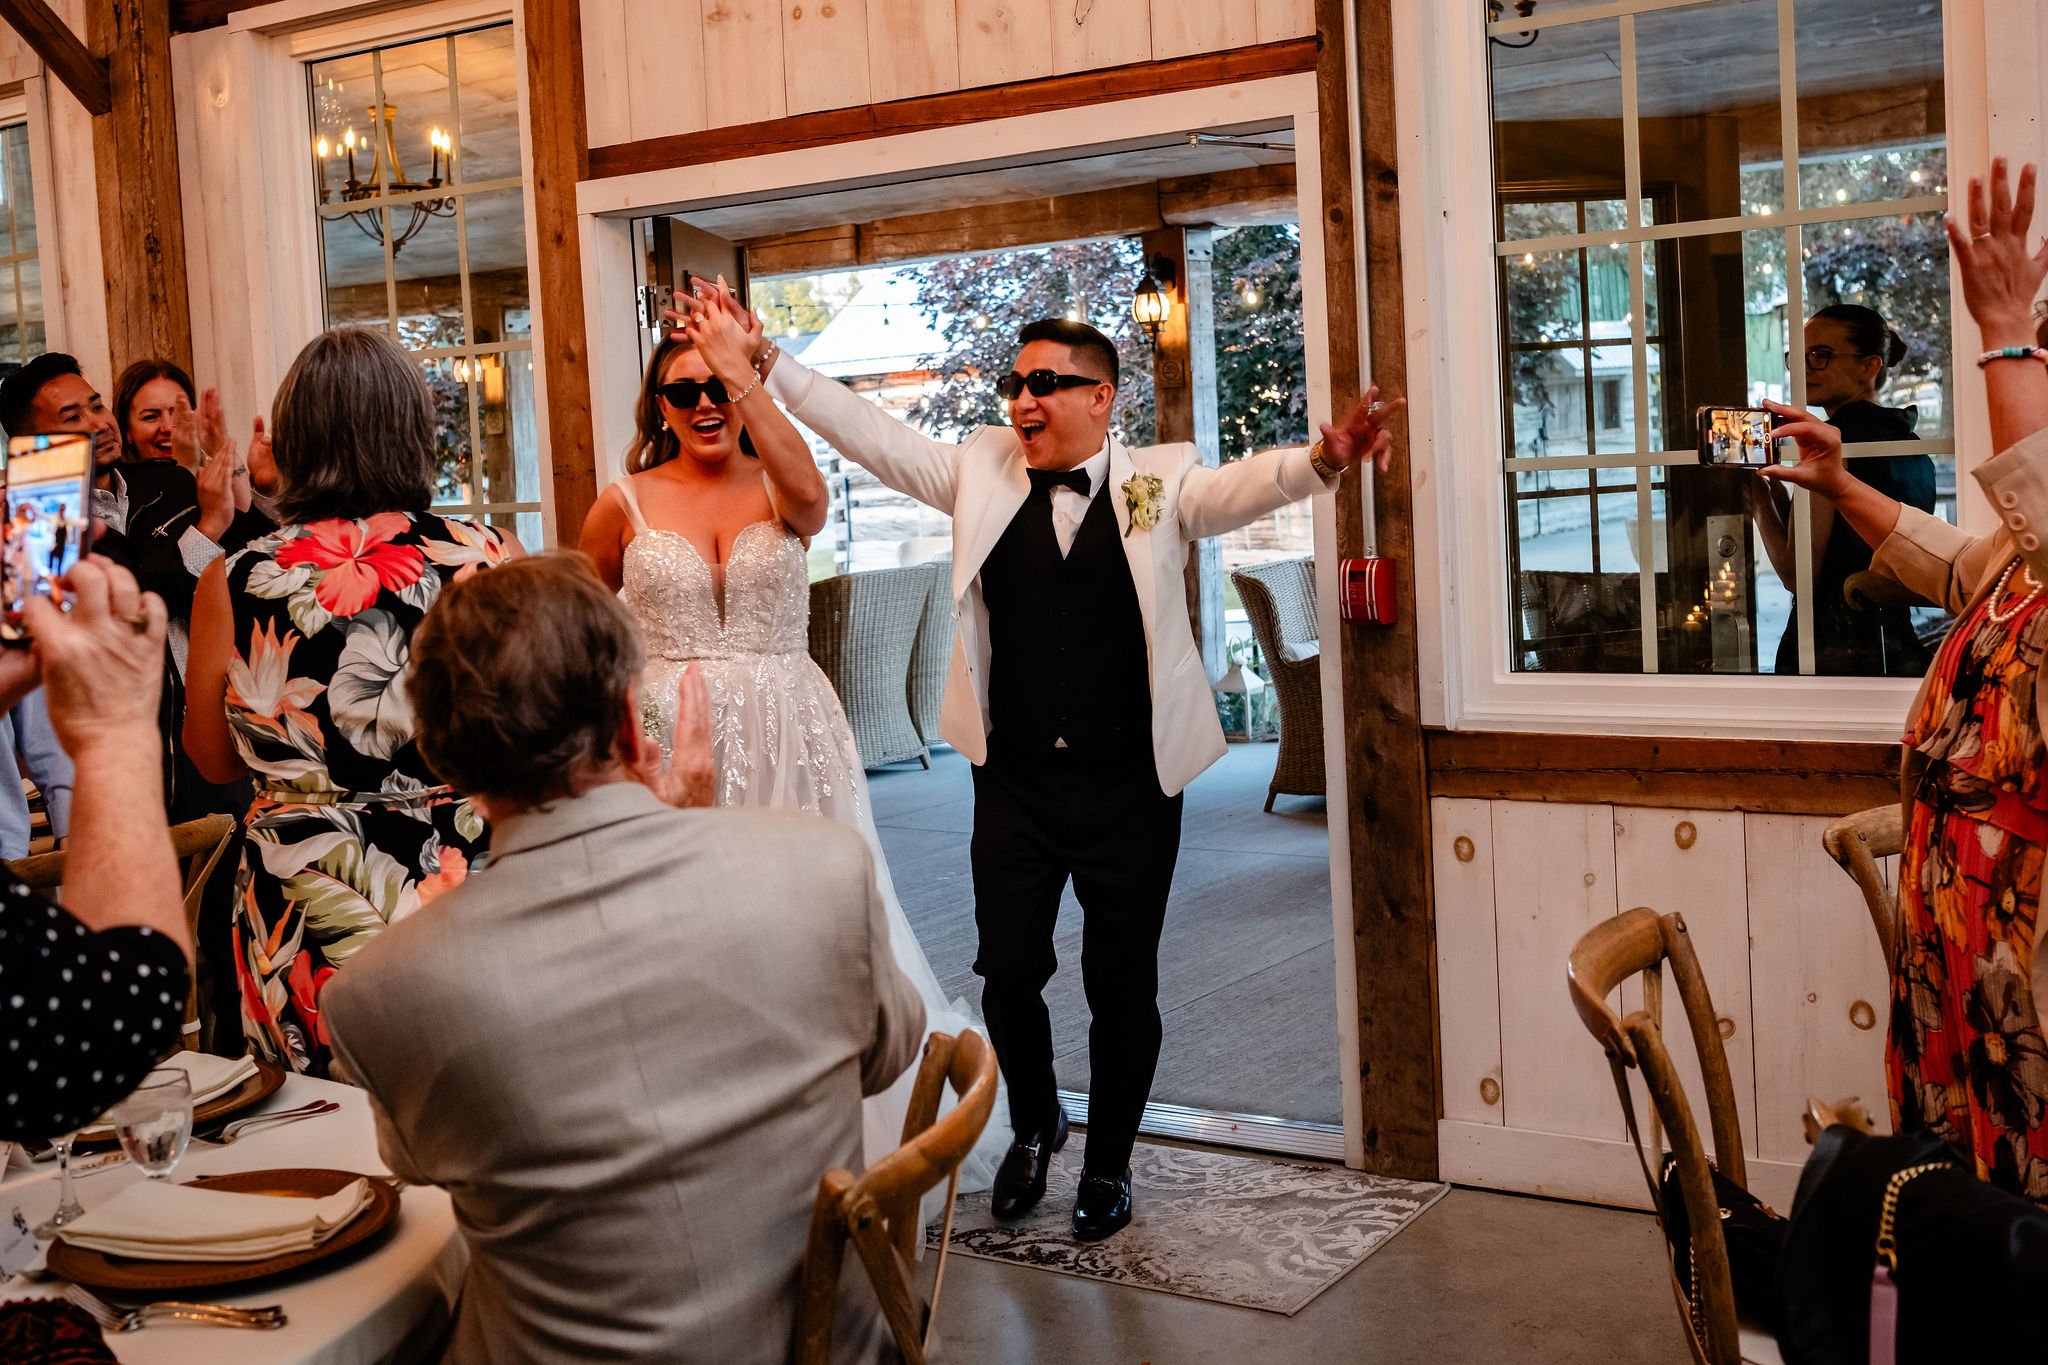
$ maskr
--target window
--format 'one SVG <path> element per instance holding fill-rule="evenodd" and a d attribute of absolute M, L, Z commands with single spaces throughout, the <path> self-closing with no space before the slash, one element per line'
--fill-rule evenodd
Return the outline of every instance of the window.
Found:
<path fill-rule="evenodd" d="M 543 466 L 536 425 L 532 325 L 513 32 L 508 23 L 324 59 L 307 64 L 325 315 L 328 325 L 361 324 L 388 328 L 422 366 L 439 416 L 440 477 L 436 509 L 475 515 L 514 532 L 529 546 L 541 545 L 540 488 Z"/>
<path fill-rule="evenodd" d="M 1623 0 L 1590 8 L 1546 5 L 1541 26 L 1518 32 L 1513 14 L 1489 26 L 1496 257 L 1512 670 L 1527 672 L 1920 675 L 1943 618 L 1935 611 L 1873 605 L 1857 591 L 1869 550 L 1802 492 L 1781 507 L 1752 472 L 1700 467 L 1695 452 L 1697 407 L 1753 405 L 1766 398 L 1826 411 L 1844 430 L 1853 470 L 1901 500 L 1954 519 L 1948 262 L 1941 226 L 1947 195 L 1941 7 L 1896 0 L 1846 7 L 1829 0 Z M 1863 321 L 1874 314 L 1904 342 L 1893 365 L 1869 358 L 1888 344 Z M 1870 309 L 1810 324 L 1829 305 Z"/>
<path fill-rule="evenodd" d="M 0 212 L 0 362 L 19 364 L 46 349 L 44 313 L 29 154 L 28 127 L 24 121 L 0 126 L 0 197 L 4 197 L 4 212 Z"/>

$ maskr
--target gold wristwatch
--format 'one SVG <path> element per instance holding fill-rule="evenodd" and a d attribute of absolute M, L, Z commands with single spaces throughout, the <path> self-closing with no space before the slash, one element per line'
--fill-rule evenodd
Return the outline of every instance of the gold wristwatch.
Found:
<path fill-rule="evenodd" d="M 1324 442 L 1320 438 L 1309 446 L 1309 459 L 1312 469 L 1322 478 L 1327 481 L 1340 477 L 1342 471 L 1328 464 L 1324 457 Z"/>

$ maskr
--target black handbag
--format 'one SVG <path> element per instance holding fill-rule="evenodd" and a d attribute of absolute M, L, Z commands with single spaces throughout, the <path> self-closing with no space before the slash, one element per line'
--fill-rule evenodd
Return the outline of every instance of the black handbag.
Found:
<path fill-rule="evenodd" d="M 1729 1264 L 1734 1297 L 1740 1315 L 1775 1332 L 1780 1318 L 1776 1275 L 1788 1228 L 1787 1220 L 1747 1190 L 1710 1167 Z M 1671 1250 L 1673 1269 L 1692 1300 L 1698 1297 L 1693 1275 L 1690 1229 L 1673 1153 L 1666 1152 L 1663 1159 L 1659 1191 L 1663 1225 Z"/>
<path fill-rule="evenodd" d="M 1900 1365 L 1968 1360 L 2032 1360 L 2041 1358 L 2040 1304 L 2048 1300 L 2048 1210 L 1978 1179 L 1947 1145 L 1926 1130 L 1881 1139 L 1838 1124 L 1820 1135 L 1802 1173 L 1778 1268 L 1779 1344 L 1787 1365 L 1867 1365 L 1871 1358 L 1871 1318 L 1879 1229 L 1888 1200 L 1895 1212 L 1892 1231 L 1896 1252 L 1896 1357 Z"/>

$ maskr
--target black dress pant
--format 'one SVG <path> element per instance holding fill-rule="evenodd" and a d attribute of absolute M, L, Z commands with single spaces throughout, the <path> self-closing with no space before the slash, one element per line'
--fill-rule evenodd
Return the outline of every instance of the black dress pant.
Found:
<path fill-rule="evenodd" d="M 976 799 L 971 851 L 979 942 L 975 971 L 984 978 L 982 1009 L 1008 1090 L 1013 1129 L 1021 1136 L 1046 1128 L 1057 1107 L 1050 1019 L 1042 992 L 1058 967 L 1052 940 L 1062 894 L 1070 877 L 1083 912 L 1082 974 L 1091 1016 L 1089 1039 L 1092 1080 L 1085 1165 L 1087 1173 L 1120 1177 L 1128 1163 L 1159 1055 L 1162 1027 L 1157 1005 L 1157 950 L 1179 847 L 1183 798 L 1161 795 L 1149 750 L 1124 763 L 1092 763 L 1066 749 L 1022 756 L 993 745 L 987 761 L 974 769 Z"/>

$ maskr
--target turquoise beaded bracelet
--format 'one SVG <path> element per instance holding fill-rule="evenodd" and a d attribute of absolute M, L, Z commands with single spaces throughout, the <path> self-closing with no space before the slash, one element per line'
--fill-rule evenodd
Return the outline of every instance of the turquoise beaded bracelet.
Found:
<path fill-rule="evenodd" d="M 2011 359 L 2034 360 L 2048 364 L 2048 348 L 2020 346 L 2013 346 L 1989 350 L 1980 355 L 1977 361 L 1978 368 L 1984 368 L 1994 361 Z"/>

